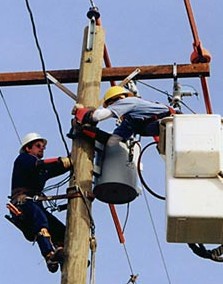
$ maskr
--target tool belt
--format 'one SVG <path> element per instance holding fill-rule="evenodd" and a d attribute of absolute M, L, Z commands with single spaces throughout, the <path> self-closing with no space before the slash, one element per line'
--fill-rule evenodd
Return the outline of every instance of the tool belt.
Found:
<path fill-rule="evenodd" d="M 12 190 L 12 196 L 8 197 L 12 200 L 11 201 L 10 203 L 15 206 L 24 204 L 26 202 L 27 198 L 27 193 L 30 191 L 26 188 L 16 188 Z"/>

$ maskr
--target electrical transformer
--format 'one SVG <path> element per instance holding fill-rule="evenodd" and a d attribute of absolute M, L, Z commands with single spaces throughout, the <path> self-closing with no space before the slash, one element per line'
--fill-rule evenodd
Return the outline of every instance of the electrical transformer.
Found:
<path fill-rule="evenodd" d="M 101 201 L 106 203 L 113 204 L 121 204 L 128 203 L 135 199 L 138 195 L 137 186 L 138 188 L 137 181 L 138 183 L 137 174 L 137 163 L 139 155 L 139 146 L 136 144 L 132 145 L 132 146 L 127 143 L 119 142 L 118 144 L 111 146 L 107 145 L 101 148 L 96 146 L 95 171 L 95 175 L 93 192 L 96 198 Z"/>

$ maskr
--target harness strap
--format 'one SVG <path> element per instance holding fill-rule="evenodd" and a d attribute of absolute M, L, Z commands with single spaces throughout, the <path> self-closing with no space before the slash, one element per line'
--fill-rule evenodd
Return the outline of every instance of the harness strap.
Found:
<path fill-rule="evenodd" d="M 9 210 L 10 212 L 17 216 L 20 216 L 22 213 L 17 207 L 10 202 L 6 204 L 6 206 Z"/>

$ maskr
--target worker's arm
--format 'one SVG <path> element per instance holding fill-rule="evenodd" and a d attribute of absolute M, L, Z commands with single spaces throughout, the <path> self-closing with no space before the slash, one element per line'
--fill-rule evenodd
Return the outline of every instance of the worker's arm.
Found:
<path fill-rule="evenodd" d="M 76 120 L 77 123 L 82 124 L 91 124 L 95 125 L 98 121 L 101 121 L 111 117 L 113 117 L 113 112 L 112 114 L 111 110 L 104 108 L 94 110 L 96 109 L 85 108 L 82 104 L 77 104 L 74 112 Z"/>
<path fill-rule="evenodd" d="M 92 117 L 93 121 L 101 121 L 107 119 L 114 116 L 113 115 L 113 114 L 110 109 L 104 108 L 100 109 L 98 109 L 94 111 Z"/>
<path fill-rule="evenodd" d="M 48 177 L 49 178 L 57 176 L 62 174 L 72 169 L 72 161 L 70 157 L 60 157 L 56 158 L 52 158 L 41 160 L 37 160 L 36 163 L 36 167 L 39 172 L 43 171 L 47 171 Z"/>

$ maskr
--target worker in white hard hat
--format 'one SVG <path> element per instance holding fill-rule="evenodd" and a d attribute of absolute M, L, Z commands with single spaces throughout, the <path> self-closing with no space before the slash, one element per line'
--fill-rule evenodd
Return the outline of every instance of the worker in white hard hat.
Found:
<path fill-rule="evenodd" d="M 116 118 L 120 121 L 120 125 L 114 129 L 113 134 L 109 137 L 108 144 L 113 145 L 121 141 L 126 141 L 133 135 L 138 134 L 142 136 L 159 136 L 159 120 L 164 117 L 169 116 L 173 113 L 175 113 L 175 110 L 163 104 L 144 100 L 140 97 L 136 97 L 133 93 L 121 86 L 112 86 L 105 92 L 103 106 L 104 107 L 93 110 L 84 107 L 83 105 L 77 104 L 73 112 L 75 116 L 75 123 L 81 125 L 85 126 L 81 128 L 82 134 L 93 137 L 95 131 L 95 139 L 100 141 L 102 136 L 106 135 L 97 128 L 94 129 L 87 127 L 87 124 L 96 125 L 100 121 L 107 119 L 111 117 Z"/>
<path fill-rule="evenodd" d="M 65 227 L 63 223 L 45 209 L 41 201 L 36 201 L 32 198 L 35 196 L 41 195 L 46 182 L 49 179 L 63 174 L 72 169 L 71 159 L 68 157 L 63 157 L 47 159 L 43 159 L 45 149 L 47 144 L 47 140 L 37 133 L 29 133 L 23 138 L 19 153 L 19 155 L 14 162 L 11 184 L 11 208 L 10 212 L 13 223 L 22 231 L 27 240 L 37 242 L 41 253 L 45 259 L 49 271 L 54 273 L 58 270 L 59 266 L 63 264 L 63 245 L 64 241 Z"/>

